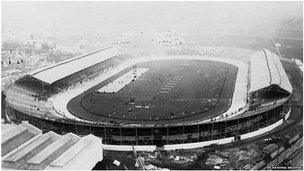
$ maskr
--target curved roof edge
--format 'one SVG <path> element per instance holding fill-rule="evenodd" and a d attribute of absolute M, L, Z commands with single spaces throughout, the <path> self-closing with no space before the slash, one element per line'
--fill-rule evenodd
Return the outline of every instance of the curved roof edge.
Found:
<path fill-rule="evenodd" d="M 255 54 L 251 55 L 250 66 L 250 86 L 249 93 L 262 89 L 271 85 L 277 85 L 283 89 L 290 93 L 292 92 L 292 86 L 289 80 L 280 60 L 278 56 L 270 51 L 266 49 L 264 49 L 264 50 L 256 52 Z"/>

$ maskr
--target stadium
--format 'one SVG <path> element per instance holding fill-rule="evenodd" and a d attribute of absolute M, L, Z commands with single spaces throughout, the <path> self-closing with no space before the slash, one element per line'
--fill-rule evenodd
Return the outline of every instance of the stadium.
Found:
<path fill-rule="evenodd" d="M 187 148 L 195 148 L 215 144 L 223 144 L 251 138 L 270 131 L 280 125 L 289 117 L 290 111 L 289 101 L 292 91 L 292 87 L 278 56 L 272 52 L 266 49 L 252 53 L 248 62 L 230 58 L 218 57 L 208 54 L 196 55 L 157 55 L 142 57 L 136 57 L 121 54 L 116 47 L 110 45 L 87 54 L 64 61 L 26 74 L 8 86 L 4 94 L 6 102 L 6 114 L 9 119 L 16 122 L 27 121 L 45 131 L 54 131 L 61 134 L 71 132 L 81 135 L 93 134 L 102 138 L 104 147 L 119 150 L 132 150 L 133 145 L 139 150 L 153 150 L 157 147 L 164 147 L 165 150 Z"/>

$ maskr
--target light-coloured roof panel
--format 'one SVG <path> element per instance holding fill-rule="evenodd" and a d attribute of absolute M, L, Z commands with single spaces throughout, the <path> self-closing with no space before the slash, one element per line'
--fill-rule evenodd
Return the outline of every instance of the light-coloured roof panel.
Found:
<path fill-rule="evenodd" d="M 67 134 L 61 137 L 53 143 L 52 144 L 45 148 L 37 154 L 31 158 L 31 159 L 26 162 L 29 164 L 36 164 L 36 165 L 40 164 L 54 153 L 62 147 L 72 139 L 73 138 L 69 135 L 71 134 Z"/>
<path fill-rule="evenodd" d="M 46 83 L 51 84 L 59 80 L 75 73 L 82 70 L 94 65 L 110 58 L 118 54 L 118 49 L 112 46 L 108 46 L 106 47 L 98 50 L 78 57 L 67 60 L 45 68 L 39 70 L 31 73 L 33 77 L 42 81 Z"/>
<path fill-rule="evenodd" d="M 271 82 L 270 77 L 269 67 L 268 69 L 266 58 L 264 56 L 264 55 L 263 51 L 259 51 L 251 56 L 250 65 L 250 92 L 255 91 L 268 86 Z"/>
<path fill-rule="evenodd" d="M 18 143 L 22 137 L 22 134 L 19 133 L 22 127 L 30 132 L 31 131 L 37 129 L 36 132 L 35 137 L 29 140 L 22 142 L 22 144 L 13 150 L 3 156 L 1 161 L 2 163 L 1 167 L 5 170 L 14 170 L 18 169 L 29 170 L 53 170 L 51 169 L 60 170 L 90 170 L 95 166 L 97 162 L 103 160 L 102 143 L 102 139 L 90 134 L 84 137 L 80 137 L 72 133 L 70 133 L 60 136 L 52 131 L 48 132 L 44 134 L 41 134 L 41 130 L 27 123 L 24 122 L 18 125 L 14 125 L 6 130 L 6 134 L 10 133 L 15 137 L 12 141 L 14 143 Z M 1 146 L 2 151 L 8 146 Z M 15 136 L 17 133 L 17 137 Z M 18 129 L 11 129 L 16 128 Z"/>
<path fill-rule="evenodd" d="M 264 50 L 256 53 L 251 56 L 250 67 L 250 92 L 256 91 L 269 86 L 272 85 L 277 85 L 284 89 L 285 90 L 291 93 L 292 91 L 292 87 L 287 76 L 285 71 L 278 56 L 270 51 L 268 50 Z"/>
<path fill-rule="evenodd" d="M 51 140 L 51 136 L 47 134 L 43 134 L 45 135 L 40 136 L 37 140 L 32 143 L 31 143 L 27 146 L 17 151 L 17 152 L 10 156 L 4 159 L 5 161 L 16 162 L 34 150 L 42 144 L 49 140 L 50 138 Z"/>
<path fill-rule="evenodd" d="M 94 165 L 103 158 L 102 151 L 102 140 L 97 137 L 91 134 L 84 137 L 83 137 L 75 144 L 69 149 L 66 151 L 59 157 L 50 164 L 46 169 L 49 170 L 47 169 L 53 170 L 51 169 L 59 170 L 57 169 L 64 170 L 86 170 L 89 168 L 93 168 Z"/>
<path fill-rule="evenodd" d="M 7 131 L 2 132 L 1 137 L 1 144 L 7 143 L 9 141 L 20 135 L 24 133 L 29 129 L 25 128 L 27 127 L 18 126 L 5 130 Z"/>

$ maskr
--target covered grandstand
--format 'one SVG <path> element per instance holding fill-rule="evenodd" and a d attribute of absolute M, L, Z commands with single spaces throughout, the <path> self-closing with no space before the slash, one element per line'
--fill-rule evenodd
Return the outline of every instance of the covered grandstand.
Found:
<path fill-rule="evenodd" d="M 110 46 L 105 46 L 105 47 L 87 54 L 64 61 L 32 72 L 19 79 L 10 86 L 5 91 L 6 100 L 17 109 L 37 117 L 62 117 L 51 110 L 52 106 L 48 100 L 51 96 L 66 90 L 71 87 L 75 87 L 86 81 L 90 80 L 114 67 L 122 61 L 127 59 L 126 57 L 118 56 L 117 48 Z"/>
<path fill-rule="evenodd" d="M 70 59 L 53 65 L 54 66 L 49 66 L 30 73 L 29 75 L 47 84 L 52 84 L 59 80 L 91 67 L 99 63 L 111 58 L 116 55 L 118 54 L 118 53 L 117 49 L 112 46 L 107 46 L 100 49 L 81 56 Z"/>
<path fill-rule="evenodd" d="M 275 103 L 279 99 L 285 99 L 291 95 L 292 91 L 292 86 L 284 69 L 277 55 L 273 53 L 268 50 L 263 50 L 256 53 L 251 56 L 250 67 L 250 85 L 249 94 L 250 98 L 251 108 L 255 108 L 263 104 L 271 104 Z"/>
<path fill-rule="evenodd" d="M 249 92 L 252 93 L 262 89 L 266 87 L 277 86 L 287 93 L 291 93 L 292 91 L 292 87 L 281 63 L 278 56 L 268 50 L 262 50 L 264 51 L 260 51 L 253 55 L 252 54 L 250 64 L 251 72 L 250 70 L 251 75 L 250 88 Z"/>

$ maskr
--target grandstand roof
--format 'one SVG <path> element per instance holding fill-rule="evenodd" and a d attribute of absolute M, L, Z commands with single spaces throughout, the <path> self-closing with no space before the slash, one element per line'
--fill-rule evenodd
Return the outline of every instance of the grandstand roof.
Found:
<path fill-rule="evenodd" d="M 1 156 L 3 169 L 42 170 L 82 170 L 90 170 L 95 166 L 98 161 L 102 160 L 102 143 L 100 139 L 92 134 L 82 137 L 69 133 L 61 136 L 52 131 L 42 134 L 42 131 L 30 124 L 24 122 L 19 125 L 10 126 L 1 132 L 1 146 L 2 152 Z"/>
<path fill-rule="evenodd" d="M 262 89 L 271 85 L 277 85 L 290 93 L 292 92 L 292 87 L 287 76 L 285 71 L 277 55 L 268 50 L 263 50 L 256 53 L 251 56 L 250 67 L 251 72 L 250 73 L 250 88 L 249 92 L 257 91 L 258 90 Z"/>
<path fill-rule="evenodd" d="M 61 62 L 32 72 L 29 74 L 33 77 L 46 83 L 51 84 L 59 80 L 75 73 L 89 67 L 101 62 L 114 56 L 117 55 L 118 52 L 116 48 L 112 46 L 107 46 L 98 50 L 70 59 Z"/>

